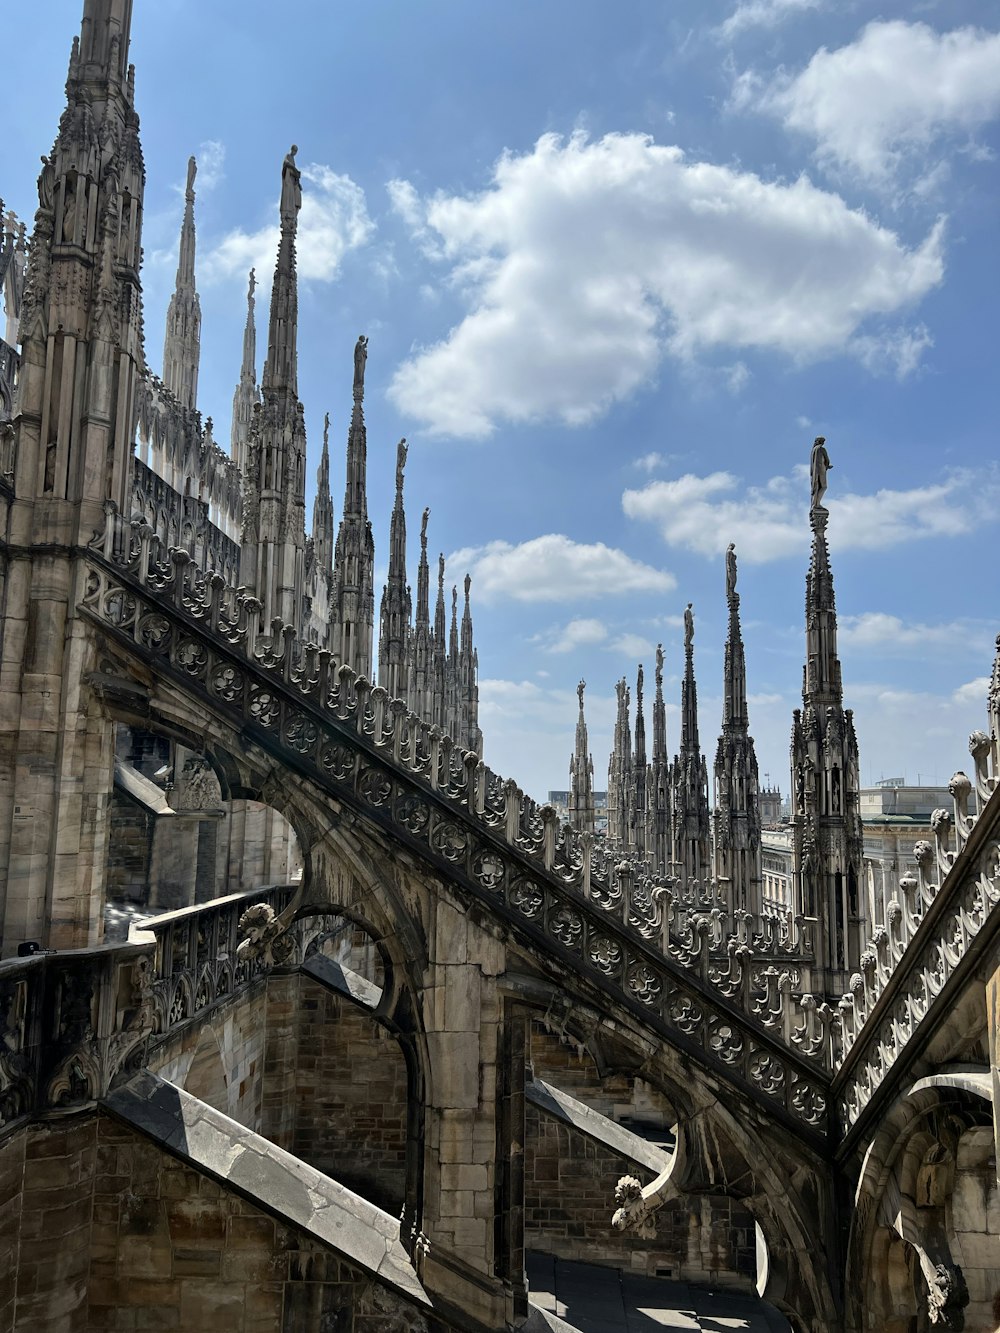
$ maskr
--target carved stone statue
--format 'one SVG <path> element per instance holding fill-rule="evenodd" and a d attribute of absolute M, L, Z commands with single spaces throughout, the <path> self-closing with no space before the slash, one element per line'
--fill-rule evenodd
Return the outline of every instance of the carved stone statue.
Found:
<path fill-rule="evenodd" d="M 368 337 L 364 335 L 359 335 L 354 351 L 354 382 L 353 387 L 355 397 L 363 396 L 365 371 L 367 356 Z"/>
<path fill-rule="evenodd" d="M 688 603 L 684 613 L 684 622 L 685 648 L 687 652 L 693 647 L 694 627 L 692 608 L 694 603 Z"/>
<path fill-rule="evenodd" d="M 662 687 L 664 657 L 662 644 L 657 644 L 656 651 L 655 684 L 658 689 Z"/>
<path fill-rule="evenodd" d="M 727 548 L 726 555 L 726 590 L 727 602 L 731 605 L 736 591 L 737 575 L 737 564 L 734 543 L 730 543 Z"/>
<path fill-rule="evenodd" d="M 194 201 L 194 186 L 197 170 L 197 163 L 195 157 L 191 156 L 188 161 L 186 187 L 186 199 Z"/>
<path fill-rule="evenodd" d="M 580 709 L 582 712 L 584 705 L 584 693 L 586 685 L 586 681 L 582 680 L 578 683 L 577 691 Z"/>
<path fill-rule="evenodd" d="M 405 437 L 399 441 L 397 448 L 396 477 L 396 489 L 397 493 L 401 493 L 403 486 L 403 473 L 408 453 L 408 449 Z"/>
<path fill-rule="evenodd" d="M 54 208 L 54 188 L 55 176 L 53 163 L 49 157 L 43 155 L 41 159 L 42 169 L 38 179 L 38 185 L 39 207 L 51 214 Z"/>
<path fill-rule="evenodd" d="M 427 528 L 430 512 L 429 508 L 425 508 L 422 514 L 420 538 L 423 545 L 426 545 L 427 535 Z"/>
<path fill-rule="evenodd" d="M 301 207 L 302 198 L 301 183 L 301 173 L 295 162 L 295 155 L 299 149 L 293 144 L 283 163 L 282 174 L 282 187 L 280 205 L 280 213 L 283 220 L 294 218 Z"/>
<path fill-rule="evenodd" d="M 826 448 L 824 437 L 816 437 L 812 449 L 810 463 L 811 497 L 811 508 L 815 509 L 821 506 L 823 498 L 827 489 L 827 474 L 832 465 Z"/>

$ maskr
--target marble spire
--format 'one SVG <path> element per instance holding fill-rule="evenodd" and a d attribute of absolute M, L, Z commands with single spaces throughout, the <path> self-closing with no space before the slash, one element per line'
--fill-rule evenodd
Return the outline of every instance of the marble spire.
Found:
<path fill-rule="evenodd" d="M 255 272 L 252 268 L 248 276 L 247 310 L 244 332 L 240 376 L 234 393 L 231 432 L 231 457 L 243 476 L 246 470 L 249 440 L 254 409 L 260 400 L 256 377 Z"/>
<path fill-rule="evenodd" d="M 197 407 L 197 390 L 200 354 L 201 310 L 195 279 L 195 229 L 194 212 L 195 196 L 194 185 L 197 169 L 196 159 L 192 155 L 188 162 L 184 210 L 174 291 L 168 307 L 163 356 L 163 383 L 182 408 L 193 410 Z"/>
<path fill-rule="evenodd" d="M 334 541 L 334 512 L 330 482 L 329 433 L 330 420 L 329 413 L 325 413 L 321 458 L 317 473 L 317 486 L 313 509 L 312 532 L 314 547 L 314 558 L 318 569 L 332 572 Z"/>
<path fill-rule="evenodd" d="M 584 710 L 585 681 L 581 680 L 577 686 L 578 704 L 578 715 L 576 725 L 574 752 L 570 759 L 569 823 L 578 831 L 593 834 L 595 830 L 595 808 L 593 786 L 593 760 L 589 750 L 589 740 Z"/>
<path fill-rule="evenodd" d="M 390 522 L 390 544 L 388 569 L 381 602 L 378 666 L 378 683 L 394 698 L 406 698 L 408 685 L 406 655 L 412 604 L 411 594 L 406 575 L 406 527 L 404 497 L 404 470 L 408 452 L 405 439 L 401 439 L 397 446 L 395 499 Z"/>
<path fill-rule="evenodd" d="M 714 854 L 716 878 L 729 895 L 730 907 L 757 913 L 761 911 L 761 847 L 758 768 L 753 739 L 749 731 L 745 656 L 739 616 L 740 594 L 736 591 L 737 569 L 735 547 L 731 543 L 726 553 L 726 590 L 728 613 L 728 629 L 725 651 L 722 728 L 715 756 Z"/>
<path fill-rule="evenodd" d="M 863 857 L 858 748 L 851 709 L 844 709 L 841 666 L 837 652 L 837 620 L 833 580 L 826 533 L 830 513 L 822 504 L 830 462 L 822 436 L 814 442 L 811 463 L 812 499 L 810 513 L 812 544 L 805 599 L 806 647 L 801 710 L 794 710 L 791 749 L 794 910 L 818 920 L 817 963 L 821 986 L 829 996 L 843 993 L 860 960 L 862 928 L 859 888 Z"/>
<path fill-rule="evenodd" d="M 365 374 L 369 340 L 362 334 L 357 340 L 354 351 L 353 406 L 347 442 L 345 496 L 334 556 L 334 576 L 330 603 L 331 644 L 335 657 L 367 679 L 372 679 L 374 614 L 374 545 L 367 507 L 367 441 L 363 407 Z"/>
<path fill-rule="evenodd" d="M 673 799 L 672 819 L 673 859 L 684 882 L 695 880 L 702 882 L 710 875 L 711 867 L 707 764 L 700 748 L 693 648 L 694 632 L 693 606 L 689 603 L 684 613 L 685 641 L 685 669 L 682 686 L 680 753 L 674 759 L 672 775 Z"/>
<path fill-rule="evenodd" d="M 297 393 L 297 277 L 295 244 L 301 199 L 300 173 L 294 160 L 297 149 L 294 144 L 282 163 L 280 207 L 280 236 L 271 296 L 267 354 L 261 384 L 262 403 L 254 412 L 249 440 L 247 469 L 244 481 L 243 539 L 241 554 L 241 581 L 261 600 L 265 628 L 277 617 L 284 623 L 301 626 L 305 583 L 305 475 L 306 441 L 303 408 Z"/>

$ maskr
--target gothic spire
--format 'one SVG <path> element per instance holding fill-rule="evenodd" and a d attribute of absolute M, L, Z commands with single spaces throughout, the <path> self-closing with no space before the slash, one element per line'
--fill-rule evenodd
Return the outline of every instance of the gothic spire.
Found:
<path fill-rule="evenodd" d="M 283 160 L 280 202 L 280 236 L 271 296 L 267 357 L 262 378 L 262 402 L 252 415 L 244 481 L 243 534 L 240 581 L 260 599 L 265 627 L 275 618 L 302 629 L 305 591 L 305 480 L 306 440 L 303 408 L 297 393 L 297 288 L 295 240 L 301 198 L 300 175 L 295 163 L 295 145 Z"/>
<path fill-rule="evenodd" d="M 642 664 L 639 664 L 637 673 L 636 692 L 636 711 L 634 757 L 634 766 L 645 768 L 646 762 L 646 738 L 643 708 L 644 680 L 644 670 Z"/>
<path fill-rule="evenodd" d="M 368 522 L 366 478 L 367 454 L 366 430 L 363 411 L 364 379 L 368 339 L 363 335 L 358 338 L 355 348 L 354 363 L 353 407 L 347 449 L 344 513 L 345 517 L 349 515 L 363 522 Z"/>
<path fill-rule="evenodd" d="M 196 160 L 192 155 L 188 162 L 184 210 L 174 291 L 168 308 L 163 355 L 163 379 L 165 387 L 174 395 L 181 407 L 193 410 L 197 404 L 197 388 L 200 353 L 201 311 L 195 280 L 195 259 L 194 184 L 197 168 Z"/>
<path fill-rule="evenodd" d="M 444 584 L 445 568 L 445 559 L 443 553 L 440 553 L 438 563 L 438 580 L 434 627 L 434 633 L 436 644 L 443 653 L 446 635 L 446 614 Z"/>
<path fill-rule="evenodd" d="M 692 604 L 688 603 L 684 613 L 685 643 L 685 671 L 682 687 L 681 730 L 680 749 L 673 766 L 673 858 L 684 880 L 702 881 L 710 872 L 710 845 L 707 765 L 700 749 L 697 709 L 697 693 L 693 657 L 694 622 Z"/>
<path fill-rule="evenodd" d="M 595 812 L 593 790 L 593 761 L 589 749 L 589 740 L 584 711 L 584 692 L 587 684 L 582 679 L 577 688 L 579 707 L 576 729 L 574 753 L 571 757 L 569 769 L 571 781 L 569 800 L 569 823 L 579 831 L 593 834 L 595 830 Z"/>
<path fill-rule="evenodd" d="M 345 498 L 336 544 L 330 618 L 333 631 L 333 651 L 337 658 L 368 679 L 372 679 L 374 615 L 374 545 L 367 507 L 366 477 L 367 441 L 363 407 L 365 366 L 368 352 L 368 339 L 363 335 L 357 339 L 354 351 L 353 402 L 346 457 Z"/>
<path fill-rule="evenodd" d="M 791 750 L 794 910 L 817 919 L 817 984 L 830 996 L 843 992 L 860 956 L 862 925 L 859 886 L 864 850 L 859 808 L 859 757 L 851 711 L 843 708 L 841 668 L 837 653 L 836 609 L 826 532 L 830 512 L 822 505 L 831 465 L 823 437 L 813 443 L 810 465 L 811 483 L 810 527 L 813 535 L 810 565 L 806 580 L 806 658 L 803 677 L 803 709 L 794 711 Z"/>
<path fill-rule="evenodd" d="M 664 658 L 662 645 L 658 643 L 656 652 L 652 755 L 647 796 L 648 816 L 647 852 L 657 873 L 665 873 L 670 859 L 670 824 L 671 790 L 670 767 L 667 746 L 666 713 L 663 691 L 663 672 Z"/>
<path fill-rule="evenodd" d="M 246 475 L 247 451 L 254 405 L 259 401 L 256 373 L 255 291 L 256 287 L 255 269 L 249 271 L 247 302 L 247 312 L 243 340 L 242 360 L 239 380 L 234 393 L 231 432 L 231 455 L 242 475 Z"/>
<path fill-rule="evenodd" d="M 700 753 L 697 706 L 697 689 L 694 671 L 693 652 L 694 624 L 692 603 L 688 603 L 684 613 L 685 641 L 685 672 L 682 684 L 682 695 L 680 751 L 682 756 Z"/>
<path fill-rule="evenodd" d="M 457 606 L 458 600 L 458 592 L 457 585 L 453 585 L 451 600 L 451 614 L 449 644 L 449 660 L 453 665 L 457 662 L 459 645 L 458 622 Z"/>
<path fill-rule="evenodd" d="M 663 690 L 663 668 L 664 660 L 662 644 L 658 644 L 656 650 L 655 683 L 655 693 L 653 713 L 653 737 L 652 760 L 653 764 L 666 763 L 668 758 L 666 728 L 666 714 Z"/>
<path fill-rule="evenodd" d="M 746 733 L 748 726 L 747 694 L 745 657 L 739 617 L 740 596 L 736 591 L 737 569 L 735 546 L 731 543 L 726 552 L 726 588 L 729 622 L 725 653 L 723 727 Z"/>
<path fill-rule="evenodd" d="M 460 651 L 463 656 L 471 654 L 473 647 L 473 628 L 470 599 L 471 585 L 471 575 L 466 573 L 464 581 L 464 607 L 461 628 L 461 638 Z"/>
<path fill-rule="evenodd" d="M 292 146 L 283 163 L 280 205 L 280 238 L 273 282 L 269 321 L 268 350 L 262 380 L 263 395 L 284 392 L 297 399 L 297 295 L 296 240 L 298 217 L 302 199 L 301 174 L 295 163 L 296 145 Z"/>
<path fill-rule="evenodd" d="M 388 571 L 381 604 L 378 670 L 379 683 L 395 698 L 405 698 L 407 688 L 406 655 L 411 609 L 411 594 L 406 578 L 406 531 L 403 492 L 407 447 L 405 437 L 397 444 L 396 481 L 395 500 L 390 522 L 390 545 Z"/>
<path fill-rule="evenodd" d="M 330 484 L 329 431 L 330 419 L 328 411 L 324 417 L 324 426 L 321 459 L 317 474 L 317 487 L 313 511 L 312 534 L 314 545 L 314 556 L 318 569 L 332 573 L 334 541 L 334 515 Z"/>
<path fill-rule="evenodd" d="M 420 535 L 420 553 L 418 569 L 416 623 L 417 628 L 423 627 L 430 628 L 429 605 L 429 567 L 427 555 L 427 526 L 430 512 L 429 508 L 424 508 L 422 516 Z"/>
<path fill-rule="evenodd" d="M 761 908 L 761 855 L 758 769 L 753 740 L 749 733 L 745 657 L 739 617 L 740 595 L 736 590 L 737 574 L 735 546 L 730 544 L 726 553 L 725 570 L 729 625 L 725 648 L 723 722 L 715 758 L 715 870 L 720 884 L 728 891 L 731 907 L 758 913 Z"/>

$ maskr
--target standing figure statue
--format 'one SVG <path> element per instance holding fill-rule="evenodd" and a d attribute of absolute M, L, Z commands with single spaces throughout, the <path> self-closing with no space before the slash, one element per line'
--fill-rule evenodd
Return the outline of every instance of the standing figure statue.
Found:
<path fill-rule="evenodd" d="M 826 448 L 824 437 L 816 437 L 812 449 L 810 463 L 811 497 L 811 508 L 815 509 L 821 506 L 823 497 L 827 489 L 827 474 L 832 465 Z"/>
<path fill-rule="evenodd" d="M 583 711 L 584 703 L 584 693 L 586 685 L 586 681 L 582 680 L 578 683 L 577 691 L 580 710 Z"/>
<path fill-rule="evenodd" d="M 282 219 L 293 219 L 301 207 L 302 200 L 301 181 L 301 173 L 295 162 L 295 156 L 298 150 L 297 145 L 293 144 L 283 162 L 282 175 L 282 185 L 280 205 L 280 214 Z"/>
<path fill-rule="evenodd" d="M 692 609 L 693 603 L 689 602 L 684 612 L 684 621 L 685 651 L 692 650 L 694 633 L 694 625 Z"/>
<path fill-rule="evenodd" d="M 403 474 L 408 452 L 408 448 L 405 437 L 399 441 L 397 448 L 396 477 L 396 488 L 397 494 L 401 494 L 403 487 Z"/>
<path fill-rule="evenodd" d="M 364 335 L 359 335 L 354 351 L 354 382 L 353 387 L 355 397 L 363 396 L 365 370 L 367 355 L 368 338 Z"/>
<path fill-rule="evenodd" d="M 731 607 L 736 590 L 737 576 L 737 565 L 734 543 L 729 543 L 726 552 L 726 592 L 727 602 Z"/>

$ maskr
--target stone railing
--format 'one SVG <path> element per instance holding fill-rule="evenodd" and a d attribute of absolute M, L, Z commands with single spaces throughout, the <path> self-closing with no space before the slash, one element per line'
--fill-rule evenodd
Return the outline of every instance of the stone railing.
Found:
<path fill-rule="evenodd" d="M 185 551 L 166 551 L 146 524 L 124 524 L 109 505 L 107 526 L 91 545 L 95 558 L 82 606 L 151 659 L 167 663 L 184 683 L 282 749 L 290 761 L 342 795 L 347 787 L 357 807 L 486 897 L 538 929 L 558 950 L 582 960 L 683 1043 L 693 1045 L 758 1089 L 771 1082 L 808 1123 L 822 1123 L 822 1068 L 831 1072 L 853 1045 L 936 899 L 944 891 L 926 873 L 903 880 L 874 936 L 850 995 L 833 1008 L 808 994 L 813 945 L 810 922 L 785 911 L 758 918 L 727 912 L 718 887 L 657 878 L 560 822 L 553 807 L 541 806 L 387 694 L 278 621 L 262 634 L 257 600 L 196 568 Z M 955 775 L 955 813 L 935 819 L 939 877 L 947 875 L 996 786 L 996 741 L 979 732 L 972 738 L 977 781 Z M 990 725 L 996 736 L 1000 667 L 994 667 Z M 788 1090 L 803 1076 L 810 1091 L 796 1097 Z M 987 915 L 992 904 L 991 889 L 981 900 Z M 971 916 L 957 933 L 975 925 Z"/>
<path fill-rule="evenodd" d="M 258 903 L 267 904 L 277 915 L 287 907 L 295 893 L 295 886 L 274 886 L 232 895 L 135 922 L 129 931 L 129 943 L 154 945 L 151 994 L 152 1037 L 156 1039 L 195 1018 L 221 1000 L 228 999 L 266 970 L 260 961 L 237 956 L 240 918 L 247 908 Z"/>
<path fill-rule="evenodd" d="M 107 1092 L 119 1074 L 136 1072 L 151 1028 L 151 949 L 139 945 L 124 944 L 38 955 L 0 962 L 0 1137 L 31 1117 L 68 1110 L 95 1101 Z"/>
<path fill-rule="evenodd" d="M 126 943 L 42 954 L 0 962 L 0 1138 L 31 1118 L 68 1111 L 99 1101 L 117 1081 L 132 1076 L 143 1064 L 150 1044 L 253 981 L 264 970 L 260 964 L 236 958 L 239 918 L 248 907 L 263 902 L 280 911 L 292 899 L 294 887 L 279 887 L 239 894 L 135 924 Z"/>
<path fill-rule="evenodd" d="M 145 524 L 123 525 L 111 511 L 106 532 L 95 541 L 81 609 L 157 670 L 200 697 L 208 708 L 370 820 L 428 861 L 570 967 L 616 993 L 634 1013 L 671 1041 L 727 1073 L 770 1106 L 779 1105 L 796 1123 L 819 1128 L 826 1114 L 826 1065 L 837 1015 L 821 1004 L 797 1008 L 792 1002 L 802 944 L 795 931 L 775 943 L 790 955 L 763 962 L 756 957 L 749 921 L 739 922 L 743 935 L 726 936 L 721 915 L 675 911 L 670 884 L 645 881 L 625 860 L 605 870 L 590 838 L 560 827 L 554 810 L 528 800 L 514 782 L 490 773 L 474 753 L 461 752 L 451 739 L 314 645 L 297 642 L 292 628 L 275 623 L 269 636 L 260 633 L 258 602 L 195 568 L 184 550 L 166 553 Z"/>
<path fill-rule="evenodd" d="M 877 923 L 848 993 L 841 1002 L 842 1046 L 835 1079 L 838 1115 L 843 1132 L 849 1132 L 897 1062 L 906 1059 L 907 1048 L 939 998 L 947 1004 L 949 987 L 987 939 L 1000 933 L 1000 797 L 995 747 L 998 727 L 994 709 L 1000 700 L 995 689 L 990 693 L 993 739 L 978 730 L 969 738 L 976 780 L 957 772 L 950 782 L 954 811 L 939 809 L 931 816 L 933 842 L 919 841 L 914 848 L 918 869 L 901 876 L 896 894 L 885 904 L 883 920 Z"/>
<path fill-rule="evenodd" d="M 537 804 L 512 780 L 497 774 L 439 730 L 409 711 L 406 706 L 314 645 L 297 638 L 293 628 L 275 619 L 268 634 L 261 633 L 259 601 L 230 585 L 222 575 L 202 570 L 185 550 L 166 547 L 147 523 L 123 521 L 108 502 L 106 527 L 90 547 L 134 577 L 156 598 L 164 597 L 233 649 L 257 671 L 271 673 L 309 698 L 334 724 L 345 724 L 392 756 L 392 760 L 491 829 L 544 870 L 552 871 L 648 940 L 664 941 L 664 951 L 683 965 L 697 966 L 703 952 L 725 957 L 731 937 L 758 960 L 789 961 L 807 969 L 814 957 L 811 921 L 786 909 L 771 910 L 760 916 L 730 911 L 724 890 L 713 882 L 683 884 L 675 877 L 652 874 L 649 867 L 560 822 L 553 806 Z M 95 588 L 84 605 L 95 606 Z M 142 633 L 148 640 L 150 623 L 147 619 Z"/>

